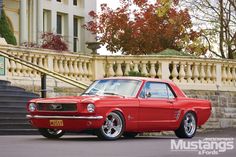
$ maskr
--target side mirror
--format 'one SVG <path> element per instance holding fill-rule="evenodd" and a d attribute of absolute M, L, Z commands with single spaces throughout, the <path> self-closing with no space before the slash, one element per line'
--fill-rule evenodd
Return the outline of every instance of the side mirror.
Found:
<path fill-rule="evenodd" d="M 150 98 L 151 97 L 151 93 L 150 92 L 146 92 L 145 96 L 146 98 Z"/>

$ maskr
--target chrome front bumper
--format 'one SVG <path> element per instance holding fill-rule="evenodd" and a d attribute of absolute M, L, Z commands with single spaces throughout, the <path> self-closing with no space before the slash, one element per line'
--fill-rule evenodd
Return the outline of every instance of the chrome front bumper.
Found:
<path fill-rule="evenodd" d="M 26 118 L 31 119 L 75 119 L 90 120 L 99 120 L 103 118 L 103 116 L 48 116 L 32 115 L 26 115 Z"/>

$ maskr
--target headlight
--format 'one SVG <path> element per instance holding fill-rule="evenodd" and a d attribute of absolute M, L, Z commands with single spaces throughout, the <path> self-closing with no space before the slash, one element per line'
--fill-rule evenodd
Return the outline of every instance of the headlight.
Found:
<path fill-rule="evenodd" d="M 29 111 L 33 112 L 34 111 L 36 110 L 36 104 L 34 103 L 30 103 L 28 107 Z"/>
<path fill-rule="evenodd" d="M 93 104 L 88 104 L 87 106 L 87 110 L 90 114 L 91 113 L 95 111 L 95 105 Z"/>

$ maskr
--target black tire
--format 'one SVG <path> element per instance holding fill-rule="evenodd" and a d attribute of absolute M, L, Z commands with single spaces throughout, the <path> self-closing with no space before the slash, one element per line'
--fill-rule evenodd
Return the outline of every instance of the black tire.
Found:
<path fill-rule="evenodd" d="M 123 133 L 124 138 L 130 139 L 135 138 L 138 134 L 139 133 L 131 132 L 127 132 Z"/>
<path fill-rule="evenodd" d="M 176 130 L 175 131 L 175 135 L 180 138 L 191 138 L 195 135 L 197 128 L 197 122 L 195 114 L 192 112 L 187 112 L 184 116 L 181 122 L 180 127 Z M 192 123 L 191 125 L 189 124 Z"/>
<path fill-rule="evenodd" d="M 39 129 L 40 134 L 45 137 L 48 138 L 52 139 L 56 139 L 62 137 L 64 135 L 64 131 L 55 129 Z"/>
<path fill-rule="evenodd" d="M 120 112 L 115 111 L 110 113 L 109 114 L 106 118 L 103 125 L 98 129 L 96 135 L 97 133 L 98 138 L 102 140 L 115 140 L 121 137 L 124 131 L 125 126 L 125 122 L 123 116 Z"/>

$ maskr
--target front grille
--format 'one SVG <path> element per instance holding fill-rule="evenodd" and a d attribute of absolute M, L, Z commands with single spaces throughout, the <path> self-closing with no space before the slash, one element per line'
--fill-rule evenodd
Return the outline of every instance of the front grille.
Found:
<path fill-rule="evenodd" d="M 62 103 L 64 104 L 59 103 L 55 103 L 51 104 L 47 103 L 43 104 L 45 103 L 41 103 L 37 105 L 38 112 L 39 111 L 77 111 L 77 105 L 75 104 L 66 104 Z"/>

